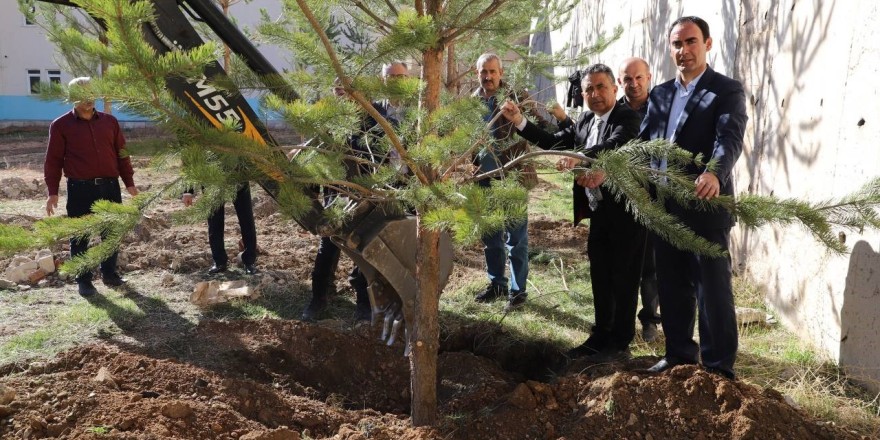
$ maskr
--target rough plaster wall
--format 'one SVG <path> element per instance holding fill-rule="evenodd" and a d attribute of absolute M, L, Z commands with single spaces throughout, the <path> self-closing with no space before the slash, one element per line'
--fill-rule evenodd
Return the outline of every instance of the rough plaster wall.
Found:
<path fill-rule="evenodd" d="M 617 24 L 625 28 L 623 36 L 602 53 L 592 57 L 591 62 L 604 62 L 616 70 L 620 60 L 633 55 L 645 58 L 651 66 L 655 85 L 675 75 L 665 42 L 669 24 L 680 15 L 698 15 L 709 22 L 714 43 L 708 58 L 713 69 L 744 82 L 750 113 L 744 153 L 735 172 L 737 191 L 818 200 L 845 195 L 880 173 L 880 151 L 876 138 L 880 131 L 880 107 L 877 76 L 880 65 L 880 44 L 873 36 L 875 17 L 880 16 L 880 4 L 873 0 L 819 0 L 621 1 L 583 0 L 573 12 L 568 25 L 553 33 L 553 48 L 570 42 L 570 55 L 590 46 L 601 32 L 609 34 Z M 880 304 L 880 234 L 843 231 L 853 253 L 843 256 L 830 255 L 799 227 L 767 227 L 750 232 L 736 227 L 731 242 L 735 269 L 766 290 L 767 299 L 784 323 L 876 389 L 880 379 Z M 568 84 L 560 84 L 556 90 L 562 103 Z M 557 69 L 557 75 L 568 75 L 572 69 Z"/>
<path fill-rule="evenodd" d="M 876 77 L 880 63 L 880 45 L 871 36 L 880 5 L 873 1 L 792 1 L 748 0 L 742 2 L 740 44 L 737 56 L 739 76 L 750 91 L 752 118 L 747 135 L 747 148 L 738 170 L 739 189 L 761 194 L 820 200 L 845 195 L 880 173 L 880 152 L 876 139 L 880 122 L 880 107 Z M 829 255 L 803 231 L 794 227 L 735 232 L 733 239 L 734 258 L 746 275 L 767 289 L 767 299 L 787 325 L 812 342 L 874 389 L 880 388 L 880 318 L 880 234 L 835 230 L 844 236 L 853 253 L 843 256 Z"/>

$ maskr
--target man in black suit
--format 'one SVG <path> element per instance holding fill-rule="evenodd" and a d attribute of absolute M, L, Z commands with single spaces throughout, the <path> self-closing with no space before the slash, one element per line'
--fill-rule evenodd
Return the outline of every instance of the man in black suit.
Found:
<path fill-rule="evenodd" d="M 640 291 L 642 302 L 642 307 L 637 316 L 642 326 L 642 337 L 645 342 L 652 342 L 659 337 L 657 326 L 662 322 L 658 312 L 659 304 L 659 297 L 657 291 L 656 269 L 653 240 L 649 238 L 645 242 L 645 249 L 641 275 Z M 643 118 L 647 112 L 647 106 L 652 76 L 648 64 L 644 59 L 636 57 L 624 59 L 619 68 L 618 84 L 623 89 L 624 95 L 617 102 L 627 105 L 634 110 Z"/>
<path fill-rule="evenodd" d="M 605 178 L 604 172 L 595 170 L 577 176 L 573 188 L 575 225 L 584 218 L 591 218 L 588 246 L 595 311 L 595 324 L 587 341 L 566 353 L 571 358 L 587 356 L 594 362 L 621 360 L 629 357 L 629 345 L 635 335 L 635 318 L 642 257 L 646 235 L 645 230 L 626 210 L 624 201 L 617 201 L 607 188 L 601 186 Z M 592 112 L 585 112 L 575 123 L 561 113 L 558 107 L 553 108 L 554 116 L 564 119 L 559 124 L 560 130 L 551 134 L 540 129 L 523 117 L 518 107 L 513 102 L 506 102 L 502 110 L 503 115 L 515 125 L 520 135 L 544 149 L 574 150 L 594 158 L 600 151 L 617 148 L 636 137 L 641 116 L 626 105 L 616 102 L 617 88 L 612 70 L 604 64 L 594 64 L 584 71 L 582 77 L 583 98 Z M 560 169 L 571 169 L 580 164 L 579 159 L 563 158 L 556 166 Z"/>
<path fill-rule="evenodd" d="M 717 167 L 711 172 L 692 164 L 686 171 L 696 177 L 695 195 L 702 199 L 712 199 L 722 194 L 734 196 L 732 170 L 742 150 L 743 136 L 747 120 L 744 91 L 739 82 L 716 72 L 707 66 L 706 55 L 712 47 L 708 24 L 698 17 L 681 17 L 673 23 L 668 34 L 672 59 L 678 70 L 676 78 L 654 88 L 650 94 L 647 115 L 641 126 L 641 139 L 668 139 L 695 155 L 702 154 L 705 160 L 718 160 Z M 648 371 L 660 372 L 678 364 L 696 364 L 699 360 L 709 371 L 735 379 L 734 369 L 738 340 L 729 257 L 711 258 L 680 250 L 663 240 L 657 239 L 655 245 L 662 323 L 666 339 L 666 353 L 664 358 Z M 699 211 L 667 199 L 665 208 L 701 237 L 727 250 L 730 230 L 734 223 L 731 213 L 723 209 Z M 693 339 L 697 307 L 700 338 L 699 346 Z M 658 165 L 663 170 L 665 164 L 661 158 Z"/>

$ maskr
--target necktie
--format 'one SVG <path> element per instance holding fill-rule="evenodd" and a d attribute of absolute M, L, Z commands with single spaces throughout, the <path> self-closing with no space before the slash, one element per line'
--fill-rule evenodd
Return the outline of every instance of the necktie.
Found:
<path fill-rule="evenodd" d="M 603 120 L 597 116 L 595 116 L 595 122 L 588 137 L 587 148 L 591 147 L 599 143 L 603 125 Z M 588 199 L 588 205 L 591 211 L 596 211 L 598 208 L 598 202 L 603 199 L 600 189 L 598 187 L 593 189 L 585 188 L 586 195 Z"/>

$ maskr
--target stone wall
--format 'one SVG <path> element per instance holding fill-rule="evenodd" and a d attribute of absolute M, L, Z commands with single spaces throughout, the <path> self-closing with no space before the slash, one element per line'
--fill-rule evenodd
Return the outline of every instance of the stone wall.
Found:
<path fill-rule="evenodd" d="M 880 44 L 871 31 L 876 16 L 880 15 L 880 4 L 872 0 L 834 1 L 759 0 L 679 1 L 583 1 L 574 9 L 567 25 L 551 34 L 554 51 L 569 43 L 572 55 L 591 45 L 600 33 L 610 34 L 618 24 L 625 28 L 622 38 L 591 60 L 616 67 L 623 58 L 635 55 L 649 60 L 655 84 L 674 78 L 666 37 L 670 22 L 683 15 L 698 15 L 709 22 L 714 45 L 708 56 L 710 65 L 718 71 L 741 80 L 746 89 L 750 119 L 746 134 L 746 146 L 735 173 L 738 191 L 819 201 L 848 194 L 880 172 L 880 149 L 878 142 L 880 115 L 877 75 L 880 65 Z M 784 323 L 847 369 L 855 377 L 876 391 L 880 385 L 880 294 L 880 233 L 834 230 L 853 251 L 845 256 L 831 255 L 802 228 L 793 226 L 744 230 L 736 228 L 732 236 L 732 254 L 735 270 L 764 289 L 768 303 Z M 557 97 L 564 103 L 566 83 L 557 86 Z M 571 69 L 557 69 L 557 75 L 567 75 Z"/>

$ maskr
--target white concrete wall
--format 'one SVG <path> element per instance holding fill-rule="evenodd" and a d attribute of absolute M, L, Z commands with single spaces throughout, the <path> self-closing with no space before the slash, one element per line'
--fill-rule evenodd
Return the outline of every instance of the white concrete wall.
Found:
<path fill-rule="evenodd" d="M 45 32 L 37 26 L 25 24 L 24 16 L 19 12 L 16 0 L 1 0 L 0 5 L 0 96 L 7 95 L 28 95 L 30 90 L 27 73 L 27 69 L 40 69 L 42 81 L 48 81 L 46 70 L 54 70 L 59 69 L 59 64 L 55 61 L 53 46 L 45 39 Z M 67 82 L 72 78 L 62 71 L 62 82 Z"/>
<path fill-rule="evenodd" d="M 744 153 L 735 172 L 738 192 L 821 200 L 845 195 L 880 173 L 880 100 L 877 76 L 880 65 L 880 44 L 871 31 L 880 12 L 880 3 L 873 0 L 823 1 L 768 0 L 660 1 L 623 0 L 614 2 L 583 0 L 572 14 L 569 24 L 552 35 L 554 51 L 570 42 L 572 54 L 593 43 L 600 32 L 610 33 L 619 24 L 626 28 L 622 38 L 590 61 L 606 63 L 615 69 L 623 58 L 635 55 L 649 60 L 655 84 L 672 78 L 674 72 L 665 41 L 670 22 L 683 15 L 699 15 L 709 23 L 714 43 L 708 62 L 716 70 L 743 82 L 751 106 Z M 766 290 L 767 300 L 784 323 L 874 389 L 880 386 L 880 233 L 843 231 L 852 252 L 843 256 L 830 255 L 801 227 L 768 227 L 751 231 L 735 229 L 731 240 L 735 269 Z M 556 89 L 561 102 L 568 84 L 560 84 Z M 557 75 L 567 75 L 571 70 L 557 69 Z"/>
<path fill-rule="evenodd" d="M 880 43 L 871 36 L 880 5 L 871 0 L 831 1 L 787 1 L 745 0 L 738 22 L 743 23 L 737 60 L 739 77 L 752 95 L 752 119 L 747 133 L 748 147 L 737 171 L 740 189 L 762 194 L 818 200 L 839 197 L 853 191 L 870 178 L 880 175 L 880 150 L 877 139 L 880 134 L 880 85 L 874 80 L 880 67 Z M 748 276 L 767 288 L 767 299 L 787 325 L 814 343 L 874 389 L 880 388 L 880 232 L 861 233 L 835 229 L 853 251 L 845 256 L 830 255 L 799 227 L 740 231 L 734 237 L 735 257 Z"/>

